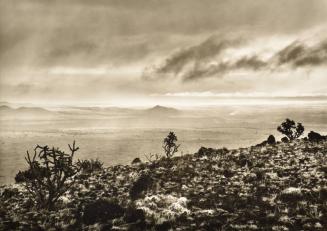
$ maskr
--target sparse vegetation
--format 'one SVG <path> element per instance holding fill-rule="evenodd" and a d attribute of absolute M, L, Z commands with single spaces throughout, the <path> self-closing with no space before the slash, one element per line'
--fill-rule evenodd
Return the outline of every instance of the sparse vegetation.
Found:
<path fill-rule="evenodd" d="M 287 136 L 290 141 L 291 141 L 298 138 L 303 134 L 304 130 L 304 128 L 302 124 L 301 123 L 297 123 L 297 125 L 294 121 L 287 118 L 281 125 L 277 127 L 277 130 L 281 133 Z"/>
<path fill-rule="evenodd" d="M 102 162 L 98 159 L 92 159 L 88 160 L 78 160 L 77 165 L 80 168 L 83 173 L 88 173 L 88 174 L 99 171 L 103 170 L 103 162 Z"/>
<path fill-rule="evenodd" d="M 121 217 L 124 215 L 124 208 L 123 208 L 115 201 L 103 199 L 100 199 L 93 202 L 88 203 L 85 207 L 83 211 L 83 220 L 85 224 L 89 225 L 98 222 L 104 223 L 109 226 L 112 226 L 111 221 L 113 219 Z"/>
<path fill-rule="evenodd" d="M 51 210 L 59 198 L 72 186 L 74 182 L 72 178 L 79 170 L 78 166 L 73 163 L 73 158 L 75 153 L 79 148 L 75 146 L 75 140 L 72 146 L 68 145 L 71 153 L 67 154 L 57 148 L 50 148 L 47 146 L 35 146 L 33 158 L 27 150 L 27 155 L 25 158 L 29 166 L 28 170 L 18 173 L 16 177 L 16 181 L 23 182 L 25 187 L 29 193 L 31 197 L 39 207 Z"/>
<path fill-rule="evenodd" d="M 30 206 L 30 197 L 25 189 L 16 185 L 0 187 L 0 230 L 153 230 L 239 230 L 325 230 L 327 226 L 326 200 L 327 196 L 326 163 L 327 140 L 323 139 L 318 142 L 312 142 L 308 139 L 299 139 L 292 142 L 269 144 L 267 139 L 264 145 L 229 150 L 225 148 L 219 149 L 201 147 L 197 153 L 156 160 L 155 168 L 151 162 L 134 165 L 121 165 L 111 166 L 93 174 L 76 174 L 73 179 L 71 189 L 65 192 L 52 211 Z M 35 172 L 26 170 L 17 175 L 17 180 L 29 178 Z M 47 175 L 47 171 L 39 170 L 42 174 Z"/>
<path fill-rule="evenodd" d="M 173 133 L 175 132 L 169 132 L 168 136 L 164 139 L 162 148 L 163 147 L 165 154 L 167 158 L 170 158 L 177 152 L 180 145 L 175 143 L 178 141 L 177 136 Z"/>

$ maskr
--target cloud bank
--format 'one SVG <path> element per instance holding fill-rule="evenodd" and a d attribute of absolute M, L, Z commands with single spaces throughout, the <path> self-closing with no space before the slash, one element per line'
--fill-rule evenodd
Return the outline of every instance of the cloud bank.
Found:
<path fill-rule="evenodd" d="M 327 92 L 326 63 L 327 0 L 262 0 L 258 1 L 248 0 L 168 0 L 162 1 L 146 0 L 0 0 L 0 101 L 32 101 L 43 100 L 48 102 L 101 101 L 111 103 L 115 100 L 147 99 L 153 95 L 160 95 L 168 97 L 165 93 L 192 92 L 212 92 L 216 95 L 223 94 L 234 95 L 235 91 L 250 96 L 252 92 L 262 92 L 275 95 L 280 94 L 309 95 Z"/>
<path fill-rule="evenodd" d="M 256 46 L 248 40 L 246 45 L 243 39 L 243 44 L 238 40 L 221 40 L 215 36 L 208 39 L 198 45 L 181 50 L 174 53 L 159 64 L 146 68 L 144 74 L 144 78 L 153 80 L 172 77 L 181 79 L 183 81 L 192 81 L 210 77 L 221 78 L 228 73 L 240 71 L 272 71 L 270 72 L 285 70 L 293 70 L 297 68 L 309 68 L 327 65 L 327 39 L 322 39 L 310 45 L 311 41 L 294 41 L 282 48 L 274 50 L 268 58 L 260 54 L 261 50 L 248 50 L 246 54 L 237 55 L 238 49 L 242 49 L 242 45 L 249 46 Z M 231 58 L 226 55 L 229 48 L 233 48 L 236 54 Z"/>

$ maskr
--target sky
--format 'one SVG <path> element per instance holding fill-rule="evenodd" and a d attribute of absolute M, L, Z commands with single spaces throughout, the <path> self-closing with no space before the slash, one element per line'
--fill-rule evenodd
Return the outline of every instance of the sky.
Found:
<path fill-rule="evenodd" d="M 327 95 L 327 0 L 215 0 L 45 0 L 0 0 L 0 101 L 39 103 L 47 104 L 100 105 L 130 106 L 158 104 L 191 104 L 219 98 L 266 97 L 295 97 Z"/>

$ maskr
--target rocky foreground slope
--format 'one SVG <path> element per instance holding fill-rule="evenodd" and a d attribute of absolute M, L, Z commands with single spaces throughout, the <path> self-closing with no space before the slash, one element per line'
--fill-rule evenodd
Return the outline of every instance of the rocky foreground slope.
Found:
<path fill-rule="evenodd" d="M 5 230 L 327 230 L 327 141 L 311 142 L 304 140 L 298 140 L 291 143 L 282 143 L 249 147 L 234 150 L 202 148 L 195 154 L 143 163 L 125 166 L 121 165 L 111 167 L 92 173 L 82 173 L 75 177 L 76 182 L 61 200 L 54 211 L 36 209 L 22 185 L 3 186 L 1 190 L 0 209 L 0 229 Z"/>

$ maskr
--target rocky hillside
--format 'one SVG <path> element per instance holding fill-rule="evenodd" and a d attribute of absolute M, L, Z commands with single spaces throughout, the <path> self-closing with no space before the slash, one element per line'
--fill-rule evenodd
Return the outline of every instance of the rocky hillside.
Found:
<path fill-rule="evenodd" d="M 73 186 L 58 203 L 55 211 L 46 211 L 35 208 L 23 186 L 19 184 L 1 187 L 0 212 L 0 230 L 327 230 L 327 141 L 311 142 L 304 140 L 298 140 L 290 143 L 267 144 L 234 150 L 201 148 L 198 153 L 167 159 L 154 160 L 150 163 L 137 163 L 126 166 L 118 165 L 91 173 L 81 173 L 77 175 Z"/>

